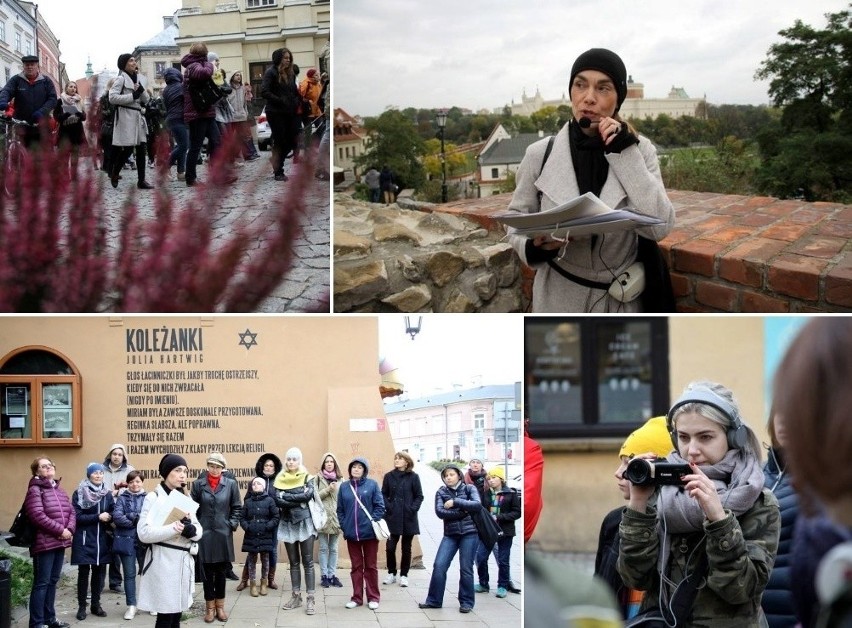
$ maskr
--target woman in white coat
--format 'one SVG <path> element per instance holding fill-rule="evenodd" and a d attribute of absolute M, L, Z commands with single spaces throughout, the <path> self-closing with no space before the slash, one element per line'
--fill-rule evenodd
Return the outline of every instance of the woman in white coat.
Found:
<path fill-rule="evenodd" d="M 110 181 L 114 188 L 118 187 L 119 176 L 126 161 L 135 149 L 138 178 L 137 187 L 141 189 L 150 189 L 154 188 L 145 179 L 145 169 L 146 161 L 145 152 L 148 130 L 144 115 L 144 106 L 149 100 L 148 93 L 139 81 L 137 62 L 133 56 L 125 53 L 119 56 L 117 64 L 120 72 L 109 91 L 109 101 L 115 109 L 115 117 L 113 130 Z"/>
<path fill-rule="evenodd" d="M 569 86 L 573 117 L 554 137 L 538 141 L 528 148 L 516 175 L 517 185 L 508 209 L 521 213 L 535 213 L 553 208 L 590 191 L 611 208 L 630 208 L 637 213 L 661 220 L 659 224 L 628 230 L 573 237 L 569 233 L 567 241 L 543 234 L 533 238 L 511 233 L 510 241 L 523 262 L 536 270 L 533 288 L 532 312 L 641 312 L 640 298 L 629 300 L 625 293 L 612 295 L 608 290 L 616 278 L 638 259 L 639 236 L 657 242 L 667 235 L 674 225 L 674 210 L 664 188 L 654 146 L 645 138 L 641 138 L 617 113 L 627 94 L 627 72 L 619 55 L 605 49 L 591 49 L 579 56 L 572 67 Z M 646 286 L 656 290 L 668 275 L 646 277 Z"/>
<path fill-rule="evenodd" d="M 149 492 L 145 499 L 137 528 L 140 541 L 151 545 L 144 559 L 138 597 L 138 608 L 158 613 L 155 628 L 180 628 L 181 613 L 191 606 L 195 575 L 195 563 L 190 551 L 193 543 L 201 539 L 202 529 L 194 513 L 176 522 L 166 525 L 158 525 L 152 519 L 151 511 L 158 499 L 166 499 L 173 489 L 182 492 L 186 484 L 188 470 L 186 460 L 177 454 L 166 454 L 159 462 L 159 473 L 163 479 L 154 491 Z"/>

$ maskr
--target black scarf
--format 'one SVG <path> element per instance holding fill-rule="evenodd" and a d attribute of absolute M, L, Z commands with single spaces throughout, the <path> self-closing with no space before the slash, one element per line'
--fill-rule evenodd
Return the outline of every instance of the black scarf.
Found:
<path fill-rule="evenodd" d="M 572 120 L 569 126 L 569 141 L 573 166 L 579 189 L 580 194 L 591 192 L 599 197 L 603 186 L 607 178 L 609 166 L 604 154 L 604 143 L 599 135 L 587 136 L 576 122 Z"/>
<path fill-rule="evenodd" d="M 131 72 L 126 72 L 131 79 L 134 84 L 138 84 L 138 70 L 137 72 L 129 73 Z"/>

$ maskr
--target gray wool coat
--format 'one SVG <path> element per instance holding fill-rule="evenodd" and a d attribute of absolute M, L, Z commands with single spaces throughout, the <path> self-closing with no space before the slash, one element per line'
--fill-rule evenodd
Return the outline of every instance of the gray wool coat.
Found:
<path fill-rule="evenodd" d="M 192 515 L 191 520 L 196 529 L 196 535 L 189 540 L 175 533 L 172 524 L 164 526 L 154 525 L 149 516 L 152 507 L 157 499 L 165 499 L 167 494 L 162 485 L 158 485 L 155 491 L 147 492 L 137 526 L 137 532 L 141 542 L 152 544 L 145 558 L 144 566 L 149 566 L 142 575 L 139 583 L 137 605 L 139 609 L 161 613 L 173 613 L 182 612 L 191 606 L 194 587 L 195 571 L 194 559 L 188 551 L 170 548 L 156 544 L 161 543 L 182 547 L 189 548 L 192 542 L 201 539 L 203 530 L 195 515 Z"/>
<path fill-rule="evenodd" d="M 143 92 L 139 99 L 133 100 L 134 84 L 129 75 L 122 71 L 116 79 L 110 90 L 109 101 L 116 109 L 112 143 L 115 146 L 134 146 L 146 142 L 148 130 L 144 115 L 144 105 L 148 102 L 149 98 L 147 91 Z"/>
<path fill-rule="evenodd" d="M 611 208 L 629 208 L 638 213 L 662 219 L 664 224 L 599 235 L 594 239 L 590 236 L 578 237 L 567 244 L 563 257 L 557 263 L 570 273 L 596 282 L 609 283 L 635 261 L 638 248 L 637 234 L 656 241 L 663 239 L 674 226 L 674 210 L 663 185 L 655 148 L 647 138 L 640 137 L 640 142 L 619 153 L 606 154 L 610 171 L 599 197 Z M 516 189 L 508 209 L 519 213 L 534 213 L 552 208 L 581 195 L 574 171 L 567 124 L 556 135 L 551 152 L 542 170 L 542 164 L 549 138 L 542 139 L 528 148 L 516 175 Z M 640 299 L 624 304 L 608 295 L 607 291 L 585 287 L 565 278 L 545 263 L 529 264 L 525 252 L 527 237 L 514 234 L 510 227 L 509 240 L 523 262 L 536 270 L 533 288 L 532 312 L 641 312 Z"/>

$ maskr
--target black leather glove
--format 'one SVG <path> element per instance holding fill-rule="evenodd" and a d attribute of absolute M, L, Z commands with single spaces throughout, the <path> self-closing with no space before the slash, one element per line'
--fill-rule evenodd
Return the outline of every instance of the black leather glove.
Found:
<path fill-rule="evenodd" d="M 628 129 L 627 124 L 621 123 L 619 132 L 610 144 L 606 145 L 604 149 L 605 153 L 619 153 L 631 146 L 639 143 L 639 139 L 632 133 Z"/>
<path fill-rule="evenodd" d="M 529 238 L 525 244 L 525 255 L 528 263 L 533 264 L 544 263 L 557 257 L 559 250 L 557 249 L 548 250 L 537 246 L 533 243 L 533 239 Z"/>
<path fill-rule="evenodd" d="M 196 530 L 195 526 L 191 523 L 185 525 L 180 535 L 185 538 L 193 538 L 196 534 Z"/>
<path fill-rule="evenodd" d="M 133 98 L 134 100 L 138 100 L 144 92 L 145 91 L 144 87 L 140 84 L 133 92 Z"/>

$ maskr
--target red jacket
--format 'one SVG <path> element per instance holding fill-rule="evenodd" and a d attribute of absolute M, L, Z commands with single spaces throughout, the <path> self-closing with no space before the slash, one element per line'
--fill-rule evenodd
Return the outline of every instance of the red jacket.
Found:
<path fill-rule="evenodd" d="M 526 543 L 532 535 L 535 529 L 543 507 L 542 494 L 542 488 L 544 460 L 542 450 L 539 444 L 525 433 L 524 438 L 524 491 L 523 495 L 524 503 L 524 542 Z"/>
<path fill-rule="evenodd" d="M 71 546 L 72 539 L 63 540 L 59 537 L 66 528 L 73 534 L 76 528 L 76 517 L 74 509 L 67 494 L 60 488 L 58 479 L 53 485 L 49 480 L 36 476 L 30 480 L 25 502 L 25 507 L 27 514 L 37 529 L 35 540 L 30 549 L 31 555 L 59 548 L 67 548 Z"/>

